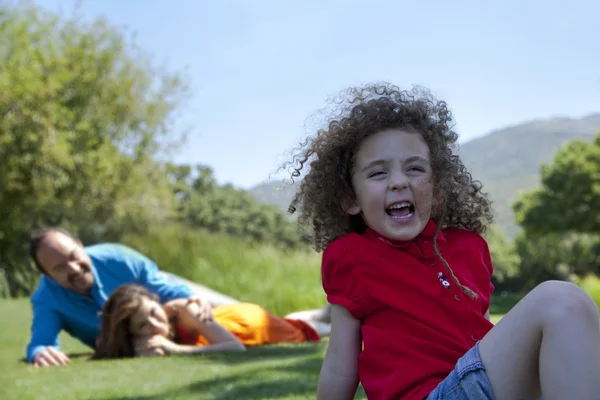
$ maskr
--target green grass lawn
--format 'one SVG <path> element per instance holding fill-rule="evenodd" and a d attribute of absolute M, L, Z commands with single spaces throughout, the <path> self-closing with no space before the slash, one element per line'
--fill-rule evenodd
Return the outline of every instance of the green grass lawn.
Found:
<path fill-rule="evenodd" d="M 244 353 L 224 354 L 201 356 L 92 362 L 88 361 L 90 350 L 63 333 L 61 339 L 62 349 L 73 358 L 70 366 L 36 370 L 23 362 L 24 350 L 29 338 L 31 311 L 28 299 L 0 300 L 0 400 L 55 399 L 131 400 L 138 399 L 315 399 L 319 370 L 327 343 L 266 347 L 251 349 Z M 222 237 L 205 235 L 197 237 L 193 243 L 184 242 L 185 237 L 173 237 L 181 246 L 175 247 L 159 240 L 146 239 L 131 243 L 136 248 L 154 259 L 162 269 L 169 270 L 246 301 L 255 302 L 280 315 L 297 310 L 322 306 L 326 302 L 320 282 L 319 255 L 302 251 L 283 253 L 269 246 L 252 246 Z M 520 299 L 519 295 L 494 296 L 491 310 L 494 323 Z M 582 284 L 587 291 L 600 297 L 600 283 L 590 280 Z M 356 398 L 366 398 L 360 388 Z M 182 254 L 181 248 L 190 249 L 189 253 Z"/>
<path fill-rule="evenodd" d="M 244 353 L 208 355 L 204 356 L 88 362 L 89 350 L 65 334 L 61 336 L 62 347 L 73 358 L 70 366 L 44 369 L 33 368 L 23 362 L 24 349 L 28 341 L 31 316 L 29 304 L 26 299 L 0 301 L 0 320 L 3 328 L 0 333 L 0 400 L 49 399 L 107 399 L 122 400 L 147 399 L 314 399 L 316 395 L 316 385 L 326 343 L 285 346 L 273 346 L 251 349 Z M 366 398 L 361 389 L 356 398 Z"/>
<path fill-rule="evenodd" d="M 264 347 L 251 349 L 244 353 L 218 354 L 204 356 L 108 361 L 87 361 L 91 351 L 64 333 L 61 338 L 62 348 L 73 358 L 70 366 L 44 369 L 36 369 L 23 362 L 24 349 L 28 341 L 31 313 L 28 300 L 0 300 L 0 319 L 3 328 L 0 333 L 0 400 L 49 399 L 111 399 L 116 400 L 153 399 L 315 399 L 319 371 L 327 343 Z M 361 399 L 367 398 L 360 388 L 356 398 Z"/>

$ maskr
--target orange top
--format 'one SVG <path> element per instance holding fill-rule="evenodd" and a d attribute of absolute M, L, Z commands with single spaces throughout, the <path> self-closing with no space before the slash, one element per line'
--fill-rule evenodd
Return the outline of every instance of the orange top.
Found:
<path fill-rule="evenodd" d="M 213 308 L 213 316 L 215 321 L 228 331 L 234 335 L 246 346 L 254 346 L 281 343 L 299 343 L 309 341 L 318 342 L 320 338 L 316 331 L 304 321 L 285 319 L 274 315 L 258 305 L 250 303 L 238 303 L 234 304 L 223 305 Z M 176 324 L 176 342 L 183 344 L 203 346 L 210 344 L 203 336 L 190 333 L 180 326 Z"/>

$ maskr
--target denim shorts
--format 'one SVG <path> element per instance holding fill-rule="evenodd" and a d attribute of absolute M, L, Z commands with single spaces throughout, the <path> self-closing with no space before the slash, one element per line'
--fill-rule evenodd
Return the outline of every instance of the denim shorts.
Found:
<path fill-rule="evenodd" d="M 478 342 L 458 360 L 453 371 L 430 393 L 426 400 L 495 400 L 491 385 L 489 381 L 479 353 L 479 342 Z"/>

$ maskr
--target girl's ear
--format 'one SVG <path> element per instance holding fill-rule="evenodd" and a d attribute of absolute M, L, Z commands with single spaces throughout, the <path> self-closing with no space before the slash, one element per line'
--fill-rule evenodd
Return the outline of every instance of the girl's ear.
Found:
<path fill-rule="evenodd" d="M 356 215 L 360 214 L 361 210 L 361 208 L 356 199 L 352 198 L 346 198 L 342 200 L 342 208 L 347 214 L 352 215 Z"/>

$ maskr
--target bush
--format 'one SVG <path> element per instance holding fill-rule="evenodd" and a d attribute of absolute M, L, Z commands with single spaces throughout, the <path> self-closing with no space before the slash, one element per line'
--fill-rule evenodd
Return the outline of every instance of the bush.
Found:
<path fill-rule="evenodd" d="M 490 314 L 498 314 L 502 315 L 508 313 L 528 292 L 513 293 L 507 292 L 493 293 L 490 308 Z M 579 286 L 587 293 L 588 293 L 598 306 L 600 309 L 600 278 L 590 275 L 575 282 Z"/>
<path fill-rule="evenodd" d="M 600 280 L 598 277 L 590 275 L 578 281 L 577 284 L 590 295 L 595 302 L 600 308 Z"/>

